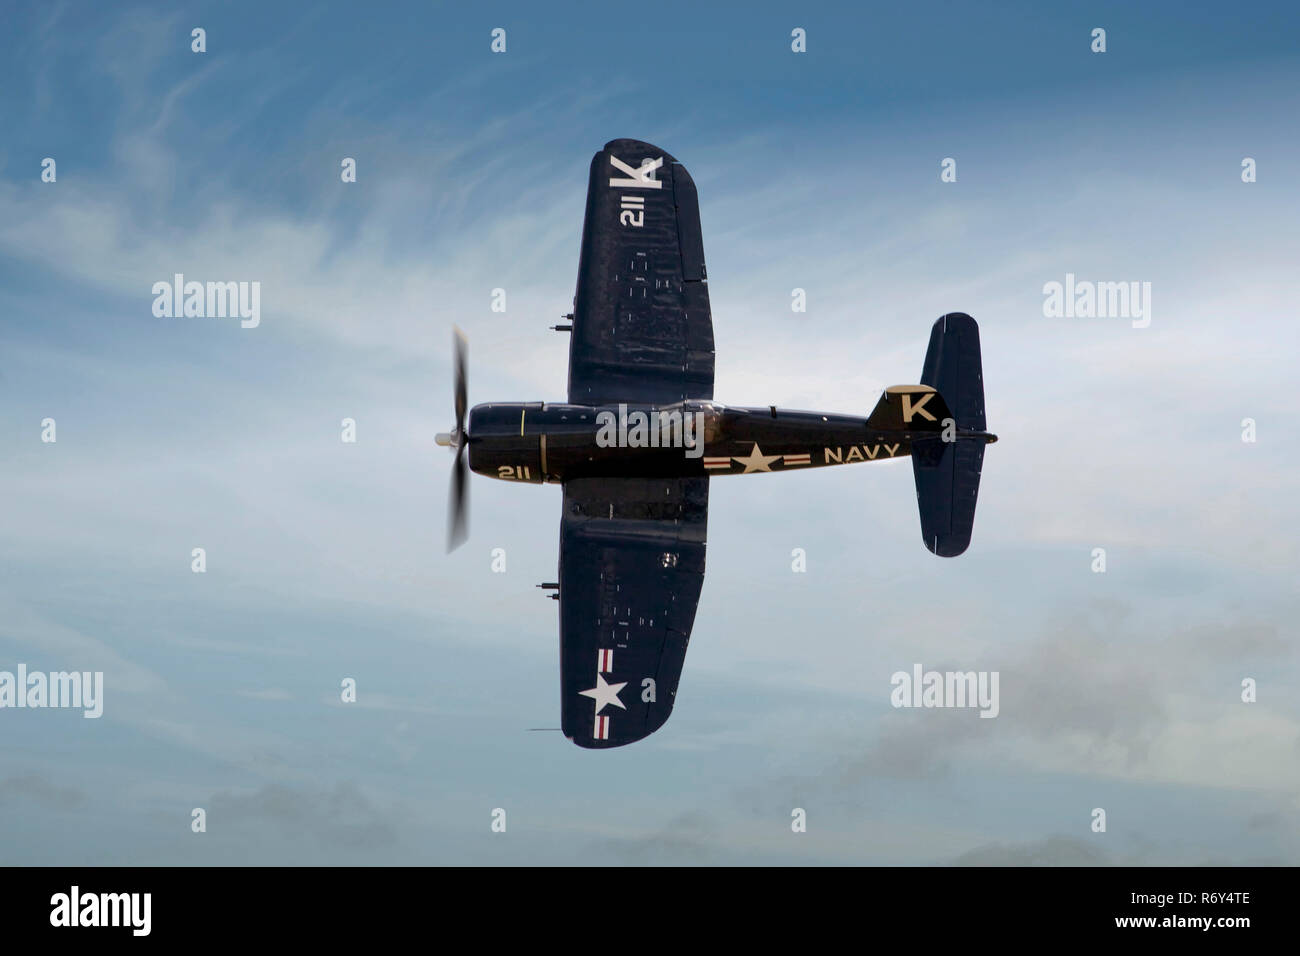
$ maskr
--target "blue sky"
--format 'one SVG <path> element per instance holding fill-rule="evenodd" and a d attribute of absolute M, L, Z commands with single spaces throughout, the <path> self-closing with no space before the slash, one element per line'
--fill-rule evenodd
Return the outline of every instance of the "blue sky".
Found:
<path fill-rule="evenodd" d="M 431 4 L 44 5 L 13 10 L 0 55 L 0 668 L 104 670 L 106 714 L 0 710 L 0 861 L 8 863 L 586 863 L 1300 862 L 1300 708 L 1297 701 L 1294 378 L 1298 80 L 1295 9 L 1172 4 L 655 5 L 654 9 Z M 471 542 L 451 557 L 442 553 L 449 456 L 431 438 L 451 422 L 450 327 L 470 336 L 470 401 L 562 399 L 568 340 L 545 329 L 571 304 L 590 155 L 611 138 L 652 141 L 685 162 L 699 185 L 722 402 L 867 413 L 883 386 L 916 380 L 933 318 L 960 309 L 982 323 L 989 425 L 1003 440 L 988 450 L 973 546 L 946 562 L 920 546 L 910 469 L 897 463 L 713 483 L 707 578 L 675 713 L 662 732 L 631 748 L 589 754 L 536 727 L 558 727 L 557 615 L 532 584 L 555 578 L 560 491 L 473 479 Z M 1001 715 L 891 709 L 889 675 L 913 665 L 1001 672 Z M 262 323 L 154 317 L 151 286 L 173 275 L 261 282 Z M 1152 282 L 1152 321 L 1044 318 L 1042 287 L 1065 277 Z M 808 810 L 808 833 L 790 833 L 791 808 Z M 190 573 L 191 548 L 207 549 L 208 573 Z M 1257 704 L 1238 700 L 1244 677 L 1260 682 Z M 191 808 L 208 810 L 207 833 L 190 833 Z M 358 680 L 357 703 L 338 701 L 343 677 Z M 357 159 L 357 183 L 339 182 L 342 157 Z M 1107 53 L 1089 51 L 1091 29 L 1107 29 Z M 942 158 L 957 159 L 957 182 L 939 182 Z M 357 420 L 358 442 L 338 440 L 343 417 Z M 492 28 L 507 29 L 506 53 L 489 52 Z M 207 29 L 207 53 L 190 52 L 192 28 Z M 494 807 L 507 809 L 507 833 L 489 832 Z M 1107 833 L 1090 832 L 1093 807 L 1107 809 Z M 791 573 L 791 549 L 807 551 L 808 573 Z M 792 28 L 807 30 L 807 53 L 790 52 Z M 40 182 L 42 158 L 57 160 L 57 183 Z M 808 312 L 791 313 L 791 289 L 806 289 Z M 506 549 L 507 573 L 490 572 L 491 549 Z M 1241 182 L 1242 158 L 1257 160 L 1258 182 Z M 1107 548 L 1107 573 L 1090 571 L 1095 547 Z M 507 312 L 490 311 L 492 289 L 507 290 Z M 57 420 L 57 443 L 40 442 L 45 417 Z"/>

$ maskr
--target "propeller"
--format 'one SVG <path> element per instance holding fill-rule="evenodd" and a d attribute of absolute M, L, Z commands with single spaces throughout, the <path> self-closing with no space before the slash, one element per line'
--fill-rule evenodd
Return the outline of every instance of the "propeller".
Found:
<path fill-rule="evenodd" d="M 465 431 L 465 418 L 467 410 L 467 342 L 463 333 L 457 327 L 454 331 L 453 343 L 455 356 L 454 377 L 455 426 L 451 433 L 440 433 L 436 437 L 437 444 L 455 449 L 455 454 L 449 499 L 447 552 L 451 552 L 464 543 L 468 535 L 468 465 L 465 455 L 468 438 Z"/>

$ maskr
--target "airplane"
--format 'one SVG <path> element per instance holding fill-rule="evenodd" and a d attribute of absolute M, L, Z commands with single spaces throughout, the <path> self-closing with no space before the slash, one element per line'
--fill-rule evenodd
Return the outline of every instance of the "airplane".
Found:
<path fill-rule="evenodd" d="M 615 139 L 592 159 L 574 307 L 557 330 L 571 334 L 567 402 L 479 403 L 467 412 L 466 341 L 455 332 L 455 427 L 435 440 L 455 451 L 449 509 L 449 552 L 467 538 L 468 471 L 512 482 L 563 485 L 558 581 L 540 584 L 559 602 L 562 733 L 581 748 L 603 749 L 639 741 L 662 727 L 672 712 L 703 582 L 710 481 L 719 476 L 778 472 L 911 456 L 924 545 L 937 556 L 954 557 L 970 543 L 985 445 L 998 439 L 986 429 L 979 332 L 973 317 L 951 312 L 934 322 L 919 384 L 887 387 L 868 417 L 727 405 L 713 401 L 714 342 L 696 186 L 685 167 L 664 150 L 634 139 Z"/>

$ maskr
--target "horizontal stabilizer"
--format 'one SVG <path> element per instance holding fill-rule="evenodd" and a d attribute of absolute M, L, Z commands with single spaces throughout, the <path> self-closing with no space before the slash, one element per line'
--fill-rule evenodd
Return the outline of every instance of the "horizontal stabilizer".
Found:
<path fill-rule="evenodd" d="M 985 444 L 988 437 L 959 436 L 953 441 L 943 441 L 940 436 L 913 440 L 912 459 L 922 534 L 926 547 L 938 556 L 951 557 L 964 553 L 971 539 Z M 935 322 L 922 373 L 922 383 L 938 390 L 947 401 L 958 430 L 984 432 L 986 423 L 978 326 L 973 318 L 961 313 L 950 313 Z"/>
<path fill-rule="evenodd" d="M 946 401 L 959 428 L 980 431 L 986 430 L 981 352 L 978 326 L 973 318 L 963 313 L 951 313 L 938 319 L 933 327 L 920 381 L 938 390 Z"/>

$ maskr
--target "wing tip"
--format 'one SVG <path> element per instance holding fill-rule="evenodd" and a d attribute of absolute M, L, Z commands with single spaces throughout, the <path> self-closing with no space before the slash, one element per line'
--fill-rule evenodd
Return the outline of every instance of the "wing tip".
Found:
<path fill-rule="evenodd" d="M 597 154 L 608 153 L 616 150 L 621 152 L 632 151 L 651 153 L 661 155 L 667 164 L 678 164 L 677 160 L 667 151 L 648 142 L 633 138 L 616 138 L 607 142 Z"/>
<path fill-rule="evenodd" d="M 674 701 L 671 700 L 657 712 L 652 711 L 639 732 L 628 734 L 613 734 L 605 740 L 592 735 L 590 726 L 581 727 L 576 730 L 567 726 L 563 728 L 564 736 L 576 746 L 584 749 L 597 750 L 613 749 L 642 741 L 662 728 L 671 716 Z"/>

